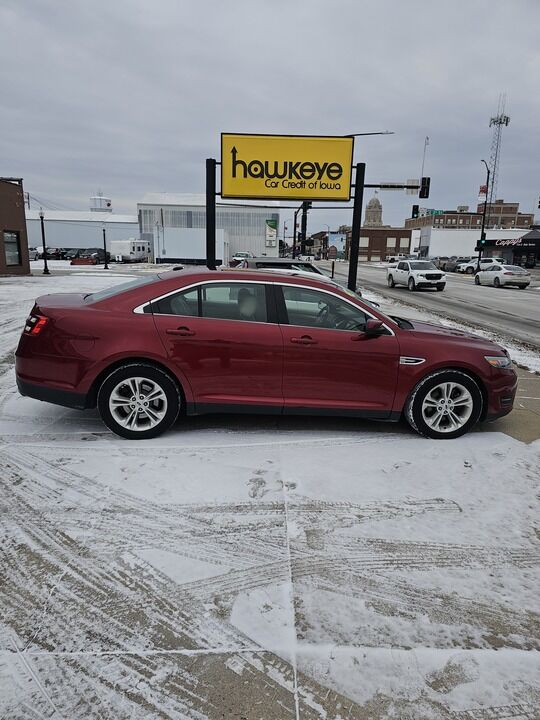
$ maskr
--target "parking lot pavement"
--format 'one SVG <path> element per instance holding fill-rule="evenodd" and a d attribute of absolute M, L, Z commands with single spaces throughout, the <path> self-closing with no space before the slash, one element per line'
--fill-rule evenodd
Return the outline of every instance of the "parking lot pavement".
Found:
<path fill-rule="evenodd" d="M 521 371 L 515 425 L 513 415 L 452 442 L 421 439 L 404 425 L 372 424 L 349 419 L 225 416 L 190 418 L 159 439 L 139 443 L 122 440 L 107 431 L 94 411 L 82 413 L 18 397 L 14 385 L 12 337 L 28 309 L 14 291 L 1 302 L 14 327 L 4 336 L 0 364 L 0 608 L 0 718 L 8 720 L 50 719 L 291 720 L 385 720 L 392 718 L 443 720 L 535 719 L 540 701 L 539 535 L 537 496 L 540 473 L 540 441 L 525 434 L 538 410 L 531 398 L 540 396 L 537 377 Z M 9 303 L 21 305 L 10 315 Z"/>

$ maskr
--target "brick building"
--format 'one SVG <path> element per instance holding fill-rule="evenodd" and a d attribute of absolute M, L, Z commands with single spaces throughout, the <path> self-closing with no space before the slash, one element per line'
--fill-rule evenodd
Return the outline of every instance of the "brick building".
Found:
<path fill-rule="evenodd" d="M 443 210 L 421 209 L 419 218 L 409 218 L 405 220 L 405 228 L 418 229 L 425 227 L 429 227 L 449 229 L 480 229 L 482 223 L 483 203 L 478 203 L 476 211 L 470 211 L 469 206 L 460 206 L 455 210 Z M 519 213 L 519 203 L 507 203 L 499 199 L 488 205 L 486 215 L 486 229 L 530 229 L 534 222 L 534 213 Z"/>
<path fill-rule="evenodd" d="M 359 251 L 359 261 L 382 261 L 388 256 L 400 253 L 405 254 L 411 253 L 411 241 L 412 231 L 410 228 L 396 227 L 387 227 L 362 227 L 360 234 Z M 349 230 L 346 240 L 346 257 L 349 258 L 349 251 L 351 234 Z"/>
<path fill-rule="evenodd" d="M 26 275 L 30 273 L 28 251 L 28 247 L 22 179 L 12 178 L 0 178 L 0 275 Z"/>

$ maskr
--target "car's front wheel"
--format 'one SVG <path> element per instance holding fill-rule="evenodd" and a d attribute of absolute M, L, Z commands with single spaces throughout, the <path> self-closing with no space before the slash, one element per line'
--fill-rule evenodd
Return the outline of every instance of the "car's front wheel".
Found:
<path fill-rule="evenodd" d="M 478 273 L 475 277 L 475 281 L 474 279 L 476 285 L 480 285 L 481 284 L 480 279 Z"/>
<path fill-rule="evenodd" d="M 416 289 L 416 285 L 414 279 L 415 278 L 410 277 L 408 281 L 408 287 L 409 291 L 415 291 Z"/>
<path fill-rule="evenodd" d="M 466 274 L 468 274 L 472 275 L 474 272 L 474 268 L 472 267 L 467 267 L 466 270 Z"/>
<path fill-rule="evenodd" d="M 154 366 L 143 363 L 127 363 L 113 370 L 103 382 L 98 392 L 97 405 L 103 422 L 116 434 L 129 439 L 146 439 L 156 437 L 171 427 L 179 413 L 181 405 L 181 396 L 178 388 L 173 379 L 164 371 Z"/>
<path fill-rule="evenodd" d="M 405 414 L 408 422 L 419 434 L 436 439 L 450 439 L 459 437 L 469 431 L 477 422 L 481 415 L 483 403 L 482 394 L 476 382 L 468 375 L 458 370 L 441 370 L 430 374 L 418 383 L 407 400 Z"/>

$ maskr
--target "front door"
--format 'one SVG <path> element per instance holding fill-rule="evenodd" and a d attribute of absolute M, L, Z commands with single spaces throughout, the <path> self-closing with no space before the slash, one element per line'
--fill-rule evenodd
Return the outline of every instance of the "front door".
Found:
<path fill-rule="evenodd" d="M 327 411 L 351 411 L 376 418 L 388 417 L 392 409 L 399 367 L 399 343 L 391 331 L 378 337 L 369 337 L 364 333 L 366 322 L 371 316 L 355 304 L 330 292 L 285 284 L 278 288 L 278 303 L 285 321 L 281 326 L 284 342 L 283 389 L 285 412 L 297 411 L 301 408 L 317 408 Z"/>
<path fill-rule="evenodd" d="M 179 372 L 190 384 L 197 412 L 232 409 L 236 406 L 249 405 L 254 411 L 258 406 L 269 411 L 281 412 L 283 402 L 281 384 L 283 342 L 279 326 L 270 315 L 272 311 L 265 284 L 239 281 L 204 282 L 194 287 L 176 292 L 152 304 L 155 323 L 170 360 L 178 367 Z"/>

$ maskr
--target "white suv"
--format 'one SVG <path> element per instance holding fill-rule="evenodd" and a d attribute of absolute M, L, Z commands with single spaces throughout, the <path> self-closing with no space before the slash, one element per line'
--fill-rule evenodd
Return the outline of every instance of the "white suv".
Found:
<path fill-rule="evenodd" d="M 473 258 L 472 260 L 466 263 L 462 263 L 457 267 L 457 271 L 461 273 L 472 274 L 476 273 L 478 264 L 478 258 Z M 483 258 L 480 260 L 479 267 L 480 270 L 484 270 L 494 264 L 503 264 L 505 260 L 501 257 L 497 257 L 493 258 Z"/>
<path fill-rule="evenodd" d="M 427 287 L 436 288 L 438 292 L 444 290 L 446 282 L 446 274 L 438 269 L 431 261 L 419 260 L 411 260 L 407 261 L 401 261 L 394 267 L 387 268 L 387 285 L 392 288 L 396 285 L 406 285 L 411 292 L 418 288 Z"/>

